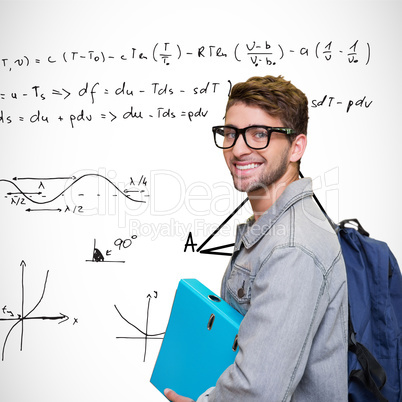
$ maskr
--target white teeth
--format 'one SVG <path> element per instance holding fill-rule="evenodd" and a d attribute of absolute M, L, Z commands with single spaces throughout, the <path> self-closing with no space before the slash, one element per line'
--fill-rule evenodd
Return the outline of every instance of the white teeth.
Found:
<path fill-rule="evenodd" d="M 255 168 L 259 166 L 259 164 L 253 163 L 246 165 L 236 165 L 237 169 L 242 170 L 251 169 Z"/>

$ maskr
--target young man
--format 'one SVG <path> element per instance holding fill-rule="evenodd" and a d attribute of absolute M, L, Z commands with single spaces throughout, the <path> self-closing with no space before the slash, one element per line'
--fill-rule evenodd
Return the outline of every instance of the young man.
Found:
<path fill-rule="evenodd" d="M 233 255 L 223 279 L 221 292 L 224 299 L 244 315 L 238 334 L 239 351 L 233 365 L 223 372 L 216 385 L 198 398 L 199 402 L 235 401 L 248 402 L 279 401 L 347 401 L 347 318 L 348 310 L 345 266 L 336 234 L 312 198 L 312 179 L 299 179 L 299 164 L 306 147 L 308 104 L 306 96 L 283 77 L 266 76 L 252 78 L 233 87 L 227 104 L 225 126 L 214 127 L 215 143 L 221 148 L 237 189 L 247 192 L 254 214 L 248 222 L 238 226 Z M 164 394 L 173 402 L 192 401 L 168 389 Z"/>

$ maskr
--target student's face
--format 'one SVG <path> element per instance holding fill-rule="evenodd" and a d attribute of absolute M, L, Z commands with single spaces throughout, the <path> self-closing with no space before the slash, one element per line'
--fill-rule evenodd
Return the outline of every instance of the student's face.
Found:
<path fill-rule="evenodd" d="M 242 136 L 239 136 L 234 147 L 223 150 L 225 160 L 231 173 L 236 189 L 249 193 L 262 189 L 265 189 L 277 182 L 283 177 L 287 170 L 289 165 L 289 157 L 291 145 L 284 134 L 273 132 L 268 147 L 261 150 L 255 150 L 250 148 L 246 145 Z M 254 106 L 248 106 L 243 103 L 237 103 L 230 107 L 226 114 L 225 124 L 240 128 L 244 128 L 253 125 L 261 125 L 275 127 L 283 127 L 281 120 L 270 115 L 261 108 Z"/>

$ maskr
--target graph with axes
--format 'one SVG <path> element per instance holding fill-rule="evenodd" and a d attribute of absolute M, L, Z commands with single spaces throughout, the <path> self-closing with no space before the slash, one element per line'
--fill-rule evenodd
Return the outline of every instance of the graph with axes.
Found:
<path fill-rule="evenodd" d="M 162 340 L 165 332 L 151 334 L 148 332 L 150 313 L 150 309 L 151 299 L 157 298 L 158 293 L 154 290 L 154 297 L 150 294 L 147 295 L 148 302 L 147 303 L 146 319 L 145 330 L 140 329 L 139 327 L 135 325 L 126 318 L 120 311 L 116 305 L 114 306 L 117 312 L 122 319 L 133 328 L 141 334 L 140 336 L 116 336 L 117 339 L 138 339 L 144 341 L 144 348 L 143 363 L 146 359 L 148 340 Z"/>
<path fill-rule="evenodd" d="M 24 277 L 26 265 L 25 261 L 23 259 L 20 264 L 21 270 L 21 302 L 20 306 L 21 310 L 18 314 L 8 309 L 7 306 L 3 306 L 1 310 L 0 323 L 5 324 L 12 324 L 11 327 L 7 333 L 3 342 L 1 354 L 1 360 L 4 362 L 7 343 L 13 331 L 19 326 L 20 328 L 20 351 L 22 351 L 25 331 L 25 324 L 27 321 L 38 320 L 42 321 L 47 320 L 55 321 L 61 324 L 69 320 L 68 316 L 62 313 L 52 316 L 44 316 L 32 315 L 41 303 L 45 295 L 49 274 L 49 269 L 46 273 L 43 284 L 41 295 L 36 304 L 30 309 L 25 307 L 25 281 Z M 74 325 L 78 320 L 74 319 Z"/>

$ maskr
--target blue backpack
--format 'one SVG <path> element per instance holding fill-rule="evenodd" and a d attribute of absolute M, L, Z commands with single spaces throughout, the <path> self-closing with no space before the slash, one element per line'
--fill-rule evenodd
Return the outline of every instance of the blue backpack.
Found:
<path fill-rule="evenodd" d="M 349 306 L 349 339 L 348 362 L 349 379 L 348 396 L 349 402 L 402 402 L 402 276 L 396 259 L 386 243 L 370 238 L 357 219 L 344 220 L 337 226 L 330 218 L 314 193 L 314 199 L 338 235 L 347 271 Z M 349 223 L 358 227 L 346 227 Z M 301 179 L 304 176 L 299 172 Z"/>
<path fill-rule="evenodd" d="M 402 400 L 402 276 L 396 260 L 386 243 L 371 238 L 356 219 L 342 221 L 337 228 L 338 237 L 340 242 L 347 270 L 349 305 L 349 349 L 348 356 L 349 378 L 349 401 L 355 402 L 364 401 L 398 402 Z M 357 224 L 357 229 L 345 226 L 351 223 Z"/>

